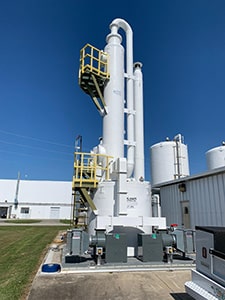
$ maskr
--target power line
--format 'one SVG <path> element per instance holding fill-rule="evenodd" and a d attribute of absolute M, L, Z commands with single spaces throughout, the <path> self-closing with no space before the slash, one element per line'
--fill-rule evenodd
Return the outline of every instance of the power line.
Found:
<path fill-rule="evenodd" d="M 18 137 L 32 140 L 41 142 L 46 143 L 53 145 L 61 146 L 71 148 L 73 148 L 73 146 L 65 144 L 53 142 L 42 139 L 32 137 L 24 135 L 14 133 L 0 129 L 0 132 L 6 134 Z"/>
<path fill-rule="evenodd" d="M 21 153 L 22 152 L 12 151 L 1 150 L 0 148 L 0 152 L 3 153 L 9 154 L 13 154 L 14 156 L 17 155 L 25 157 L 37 157 L 43 159 L 49 160 L 62 161 L 68 162 L 70 161 L 68 157 L 68 159 L 56 158 L 49 156 L 51 157 L 46 157 L 35 154 Z M 6 159 L 5 157 L 4 159 L 0 157 L 0 160 L 5 161 Z M 12 161 L 12 159 L 9 160 Z"/>
<path fill-rule="evenodd" d="M 72 155 L 72 153 L 61 151 L 54 150 L 50 150 L 45 148 L 32 146 L 16 143 L 4 141 L 5 140 L 0 140 L 0 143 L 9 144 L 7 145 L 12 145 L 16 146 L 23 147 L 31 149 L 40 150 L 53 153 L 58 153 L 68 155 Z"/>
<path fill-rule="evenodd" d="M 69 148 L 71 148 L 72 153 L 74 153 L 75 147 L 74 145 L 71 145 L 59 143 L 49 141 L 42 139 L 32 137 L 23 135 L 10 132 L 0 129 L 0 133 L 2 133 L 18 137 L 32 140 L 39 142 L 47 143 L 51 145 L 57 146 L 61 146 Z M 89 148 L 85 147 L 84 146 L 82 150 L 85 152 L 89 152 L 90 150 Z M 4 143 L 6 143 L 5 141 Z M 20 145 L 22 145 L 21 143 Z M 27 147 L 29 147 L 28 145 Z"/>

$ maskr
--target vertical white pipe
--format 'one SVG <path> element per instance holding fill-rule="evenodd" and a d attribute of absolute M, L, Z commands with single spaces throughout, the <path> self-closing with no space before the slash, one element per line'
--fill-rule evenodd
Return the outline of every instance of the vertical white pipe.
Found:
<path fill-rule="evenodd" d="M 103 119 L 103 145 L 106 150 L 107 155 L 113 156 L 115 161 L 119 157 L 124 157 L 124 49 L 121 44 L 122 38 L 117 32 L 117 26 L 111 24 L 111 32 L 106 38 L 107 44 L 105 48 L 105 52 L 109 53 L 109 66 L 110 80 L 106 85 L 104 89 L 104 97 L 106 104 L 108 112 Z"/>
<path fill-rule="evenodd" d="M 120 18 L 113 20 L 110 26 L 111 30 L 115 35 L 115 29 L 121 28 L 125 31 L 126 35 L 126 65 L 127 87 L 127 138 L 128 142 L 127 157 L 127 176 L 129 177 L 132 175 L 134 167 L 134 111 L 134 107 L 133 84 L 133 33 L 131 28 L 129 24 L 124 20 Z"/>
<path fill-rule="evenodd" d="M 142 69 L 141 71 L 142 63 L 138 62 L 134 64 L 134 78 L 135 76 L 134 83 L 134 94 L 135 116 L 135 137 L 136 145 L 135 149 L 134 178 L 137 180 L 144 179 L 145 177 L 144 164 L 144 131 L 143 110 L 143 82 Z"/>

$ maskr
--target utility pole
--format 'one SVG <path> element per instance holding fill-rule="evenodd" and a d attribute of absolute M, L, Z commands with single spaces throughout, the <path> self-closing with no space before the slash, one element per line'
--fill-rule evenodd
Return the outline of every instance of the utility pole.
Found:
<path fill-rule="evenodd" d="M 17 182 L 16 189 L 15 197 L 14 202 L 15 209 L 17 209 L 18 205 L 18 194 L 19 190 L 20 178 L 20 172 L 18 172 Z"/>

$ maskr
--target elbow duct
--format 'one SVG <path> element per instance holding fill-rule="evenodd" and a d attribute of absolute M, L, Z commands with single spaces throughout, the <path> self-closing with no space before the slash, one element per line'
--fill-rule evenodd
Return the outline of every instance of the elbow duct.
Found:
<path fill-rule="evenodd" d="M 121 28 L 125 31 L 126 35 L 126 61 L 127 93 L 127 138 L 128 142 L 127 157 L 127 177 L 131 177 L 133 173 L 135 164 L 134 159 L 135 152 L 134 149 L 135 145 L 134 138 L 134 95 L 133 88 L 134 90 L 133 77 L 134 79 L 133 70 L 133 33 L 131 27 L 125 20 L 117 18 L 110 25 L 111 33 L 116 35 L 119 28 Z"/>

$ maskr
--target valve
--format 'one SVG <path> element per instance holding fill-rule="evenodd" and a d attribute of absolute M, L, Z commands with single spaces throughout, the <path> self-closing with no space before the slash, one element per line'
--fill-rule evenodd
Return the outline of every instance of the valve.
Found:
<path fill-rule="evenodd" d="M 172 263 L 173 261 L 173 254 L 174 250 L 172 246 L 166 246 L 165 249 L 166 258 L 167 262 L 168 262 Z"/>
<path fill-rule="evenodd" d="M 103 254 L 103 247 L 96 247 L 96 251 L 97 261 L 97 265 L 101 265 L 101 257 Z"/>

